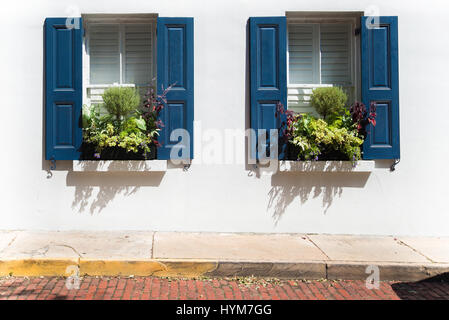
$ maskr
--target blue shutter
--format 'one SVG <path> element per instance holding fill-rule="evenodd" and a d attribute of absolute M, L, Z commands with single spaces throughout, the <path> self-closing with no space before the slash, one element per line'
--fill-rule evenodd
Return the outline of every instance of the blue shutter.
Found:
<path fill-rule="evenodd" d="M 374 27 L 370 25 L 372 18 L 368 17 L 362 17 L 361 26 L 362 85 L 362 100 L 368 109 L 372 102 L 376 103 L 377 107 L 377 123 L 375 127 L 370 125 L 367 138 L 363 147 L 364 154 L 363 159 L 400 159 L 399 98 L 398 52 L 398 21 L 397 17 L 380 17 L 379 25 Z"/>
<path fill-rule="evenodd" d="M 72 160 L 79 159 L 82 140 L 82 126 L 81 122 L 82 102 L 82 40 L 83 34 L 81 18 L 70 19 L 62 18 L 46 18 L 45 23 L 45 107 L 46 160 Z M 66 21 L 72 23 L 67 26 Z"/>
<path fill-rule="evenodd" d="M 164 107 L 160 113 L 159 119 L 164 123 L 164 127 L 161 131 L 158 141 L 163 145 L 158 148 L 157 158 L 165 160 L 172 159 L 193 159 L 193 137 L 194 101 L 194 80 L 193 75 L 194 69 L 193 18 L 158 18 L 157 23 L 157 88 L 158 94 L 161 94 L 165 88 L 174 85 L 167 95 L 167 101 Z M 171 133 L 177 129 L 185 129 L 189 136 L 174 137 L 175 141 L 170 140 Z M 183 141 L 182 145 L 179 141 Z"/>
<path fill-rule="evenodd" d="M 277 103 L 281 102 L 286 109 L 287 98 L 286 75 L 286 38 L 287 34 L 286 25 L 286 17 L 251 17 L 249 21 L 250 34 L 249 38 L 250 44 L 250 70 L 251 128 L 256 131 L 256 137 L 251 142 L 251 156 L 253 159 L 272 158 L 269 152 L 270 135 L 269 129 L 279 129 L 282 123 L 286 118 L 282 115 L 276 116 Z M 258 145 L 260 140 L 259 129 L 265 130 L 266 140 L 266 145 L 260 146 L 260 150 L 267 150 L 265 154 L 258 154 Z M 280 144 L 279 153 L 279 159 L 284 159 L 285 146 L 282 142 L 281 132 L 279 132 L 279 140 Z"/>

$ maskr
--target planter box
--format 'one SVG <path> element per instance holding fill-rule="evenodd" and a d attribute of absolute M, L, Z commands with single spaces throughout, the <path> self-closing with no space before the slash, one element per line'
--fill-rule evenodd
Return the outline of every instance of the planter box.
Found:
<path fill-rule="evenodd" d="M 147 160 L 143 154 L 143 150 L 141 150 L 137 153 L 129 153 L 124 149 L 120 147 L 108 147 L 104 148 L 100 156 L 100 160 L 109 161 L 138 161 L 157 160 L 157 149 L 155 145 L 150 145 L 150 153 Z M 81 148 L 82 154 L 80 159 L 84 161 L 98 161 L 99 159 L 95 158 L 95 145 L 87 143 L 83 143 Z"/>
<path fill-rule="evenodd" d="M 357 172 L 361 173 L 366 172 L 372 172 L 375 167 L 375 161 L 358 161 L 354 166 L 353 162 L 347 161 L 319 161 L 315 162 L 311 161 L 280 161 L 279 166 L 279 171 L 282 172 Z"/>
<path fill-rule="evenodd" d="M 76 172 L 163 172 L 167 171 L 167 160 L 141 160 L 143 161 L 135 160 L 123 161 L 119 160 L 103 161 L 73 161 L 73 171 Z"/>

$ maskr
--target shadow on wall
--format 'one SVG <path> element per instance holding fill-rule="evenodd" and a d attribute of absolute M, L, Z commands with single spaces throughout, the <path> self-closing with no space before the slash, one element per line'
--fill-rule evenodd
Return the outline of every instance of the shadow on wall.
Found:
<path fill-rule="evenodd" d="M 66 178 L 66 186 L 75 187 L 75 194 L 72 204 L 72 208 L 81 212 L 89 211 L 92 214 L 100 213 L 117 195 L 130 196 L 138 192 L 141 187 L 157 187 L 160 185 L 165 173 L 161 172 L 141 173 L 143 172 L 126 172 L 102 173 L 94 172 L 90 173 L 84 172 L 77 172 L 69 171 Z"/>
<path fill-rule="evenodd" d="M 335 197 L 341 197 L 343 193 L 344 188 L 364 188 L 371 173 L 347 173 L 343 172 L 335 173 L 324 172 L 318 173 L 309 172 L 299 173 L 278 173 L 272 176 L 271 183 L 271 188 L 269 192 L 269 196 L 268 211 L 273 212 L 273 218 L 277 226 L 286 210 L 293 202 L 300 201 L 301 205 L 305 204 L 310 198 L 315 199 L 322 196 L 322 205 L 325 215 L 333 203 Z"/>

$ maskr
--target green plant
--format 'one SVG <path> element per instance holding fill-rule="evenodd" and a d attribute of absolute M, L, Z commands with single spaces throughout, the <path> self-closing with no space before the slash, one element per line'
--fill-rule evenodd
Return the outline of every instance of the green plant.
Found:
<path fill-rule="evenodd" d="M 103 95 L 104 106 L 110 115 L 113 115 L 118 124 L 119 124 L 130 115 L 136 112 L 139 106 L 140 102 L 140 97 L 136 89 L 129 87 L 113 87 L 106 90 Z"/>
<path fill-rule="evenodd" d="M 152 147 L 157 147 L 161 145 L 156 141 L 163 124 L 158 118 L 159 113 L 166 102 L 166 95 L 172 87 L 171 85 L 158 96 L 153 87 L 149 88 L 148 92 L 145 96 L 145 100 L 142 107 L 138 108 L 140 99 L 136 91 L 131 88 L 120 88 L 116 87 L 106 90 L 103 95 L 103 99 L 105 103 L 105 108 L 108 114 L 104 115 L 101 114 L 99 105 L 83 106 L 82 118 L 84 147 L 88 150 L 85 158 L 92 159 L 92 152 L 94 158 L 101 158 L 104 150 L 106 155 L 112 154 L 112 158 L 118 154 L 123 154 L 123 150 L 127 153 L 124 157 L 139 158 L 143 157 L 147 159 Z"/>
<path fill-rule="evenodd" d="M 101 115 L 100 109 L 100 105 L 93 105 L 89 107 L 84 104 L 82 112 L 82 118 L 83 132 L 84 136 L 89 136 L 91 133 L 101 131 L 106 129 L 108 124 L 112 122 L 112 116 L 108 114 L 106 115 Z"/>
<path fill-rule="evenodd" d="M 85 105 L 83 112 L 83 137 L 85 142 L 95 146 L 95 157 L 99 159 L 102 152 L 105 148 L 111 148 L 118 147 L 123 148 L 127 152 L 136 153 L 141 152 L 145 154 L 150 153 L 150 145 L 154 143 L 158 130 L 157 128 L 148 132 L 145 121 L 141 116 L 137 117 L 130 117 L 125 120 L 121 126 L 117 126 L 109 115 L 100 116 L 99 106 L 95 105 L 89 108 Z"/>
<path fill-rule="evenodd" d="M 330 116 L 334 114 L 340 114 L 344 111 L 347 100 L 347 96 L 345 92 L 341 88 L 337 87 L 323 87 L 314 89 L 311 98 L 311 104 L 322 117 L 326 120 Z"/>
<path fill-rule="evenodd" d="M 345 128 L 349 131 L 350 131 L 356 130 L 357 126 L 354 122 L 351 114 L 349 110 L 345 109 L 340 113 L 341 114 L 335 113 L 332 114 L 327 117 L 326 122 L 330 125 L 339 128 Z"/>
<path fill-rule="evenodd" d="M 313 160 L 318 161 L 319 159 L 332 160 L 347 160 L 356 161 L 361 159 L 361 147 L 363 140 L 359 138 L 356 129 L 348 130 L 348 128 L 342 126 L 342 122 L 337 121 L 330 125 L 322 119 L 318 119 L 308 114 L 303 114 L 296 117 L 292 124 L 292 136 L 290 143 L 298 147 L 299 151 L 298 156 L 298 160 Z"/>

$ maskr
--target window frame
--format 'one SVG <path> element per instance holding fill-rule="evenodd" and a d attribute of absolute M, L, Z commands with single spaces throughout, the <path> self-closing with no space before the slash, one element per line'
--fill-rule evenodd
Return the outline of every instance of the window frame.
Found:
<path fill-rule="evenodd" d="M 87 91 L 94 89 L 104 89 L 116 86 L 129 87 L 135 87 L 135 84 L 123 82 L 126 79 L 124 67 L 124 62 L 126 58 L 124 38 L 125 25 L 130 24 L 138 25 L 151 24 L 152 50 L 152 72 L 151 79 L 157 79 L 157 22 L 158 14 L 81 14 L 82 18 L 84 30 L 82 45 L 83 57 L 82 61 L 83 69 L 83 98 L 84 104 L 91 105 L 92 102 Z M 90 69 L 89 26 L 94 25 L 119 25 L 119 51 L 120 55 L 119 62 L 120 82 L 111 84 L 91 84 L 90 79 Z"/>
<path fill-rule="evenodd" d="M 293 12 L 286 12 L 287 26 L 287 91 L 304 90 L 312 90 L 319 87 L 330 87 L 334 84 L 322 84 L 321 75 L 321 55 L 319 52 L 318 65 L 312 72 L 318 71 L 318 77 L 320 83 L 312 84 L 290 83 L 290 75 L 289 52 L 288 42 L 289 38 L 289 27 L 294 24 L 310 24 L 314 25 L 331 24 L 347 24 L 351 25 L 350 32 L 351 32 L 350 41 L 351 50 L 350 51 L 350 69 L 351 85 L 337 85 L 344 88 L 353 88 L 353 96 L 354 100 L 361 101 L 361 59 L 360 36 L 357 32 L 360 28 L 361 17 L 365 14 L 357 11 L 351 12 L 328 12 L 297 11 Z M 318 39 L 313 39 L 314 43 L 316 40 L 320 49 L 320 29 L 318 26 Z M 287 92 L 287 100 L 289 96 Z M 289 104 L 287 101 L 287 109 Z"/>

